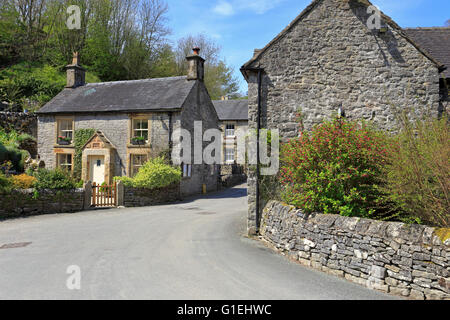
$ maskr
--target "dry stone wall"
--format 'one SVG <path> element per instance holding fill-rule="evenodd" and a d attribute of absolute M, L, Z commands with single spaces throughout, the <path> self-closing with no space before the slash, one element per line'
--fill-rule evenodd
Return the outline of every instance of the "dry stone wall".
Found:
<path fill-rule="evenodd" d="M 24 217 L 36 215 L 62 213 L 69 213 L 82 211 L 84 207 L 85 195 L 84 189 L 80 189 L 68 191 L 46 190 L 40 190 L 37 196 L 32 189 L 28 190 L 14 190 L 10 193 L 6 194 L 0 194 L 0 219 L 6 219 Z"/>
<path fill-rule="evenodd" d="M 303 211 L 272 200 L 264 209 L 262 219 L 261 236 L 278 250 L 302 264 L 349 280 L 370 288 L 414 299 L 450 299 L 450 229 L 437 229 L 430 227 L 390 222 L 383 222 L 365 219 L 320 214 L 306 215 Z"/>
<path fill-rule="evenodd" d="M 174 202 L 181 201 L 180 184 L 176 184 L 164 188 L 156 189 L 152 190 L 140 188 L 124 187 L 124 207 L 138 207 L 149 206 Z"/>
<path fill-rule="evenodd" d="M 37 137 L 37 115 L 33 113 L 8 112 L 7 112 L 0 112 L 0 128 L 13 129 L 20 133 L 24 133 L 29 134 L 32 136 Z"/>

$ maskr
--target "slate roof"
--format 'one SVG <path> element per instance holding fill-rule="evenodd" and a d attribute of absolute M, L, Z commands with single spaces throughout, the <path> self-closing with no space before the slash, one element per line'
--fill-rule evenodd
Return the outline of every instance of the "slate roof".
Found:
<path fill-rule="evenodd" d="M 448 68 L 441 73 L 447 78 L 450 78 L 450 27 L 436 27 L 432 28 L 410 28 L 404 29 L 408 36 L 411 38 L 434 57 L 438 61 Z"/>
<path fill-rule="evenodd" d="M 190 81 L 185 77 L 178 77 L 124 81 L 97 83 L 88 84 L 74 89 L 66 88 L 37 112 L 41 114 L 56 113 L 81 113 L 104 112 L 128 112 L 159 111 L 176 110 L 181 108 L 196 82 Z"/>
<path fill-rule="evenodd" d="M 261 56 L 273 45 L 281 39 L 288 34 L 288 32 L 308 15 L 312 11 L 316 8 L 316 6 L 323 0 L 313 0 L 289 25 L 270 42 L 262 49 L 256 49 L 253 57 L 240 68 L 241 72 L 247 80 L 247 75 L 246 70 L 250 70 L 258 67 L 252 64 L 258 61 Z M 438 67 L 440 71 L 444 66 L 432 56 L 428 52 L 422 48 L 406 34 L 406 32 L 388 16 L 381 11 L 382 20 L 392 28 L 396 30 L 399 34 L 409 42 L 420 52 Z M 371 6 L 373 4 L 368 0 L 355 0 L 355 2 L 358 2 L 363 5 L 367 6 Z"/>
<path fill-rule="evenodd" d="M 233 120 L 248 120 L 248 100 L 214 100 L 213 103 L 217 114 L 220 121 Z"/>

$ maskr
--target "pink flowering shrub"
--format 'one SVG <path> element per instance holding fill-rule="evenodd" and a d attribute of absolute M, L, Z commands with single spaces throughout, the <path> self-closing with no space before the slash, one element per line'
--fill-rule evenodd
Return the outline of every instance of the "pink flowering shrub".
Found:
<path fill-rule="evenodd" d="M 387 144 L 389 140 L 385 134 L 372 128 L 367 124 L 338 119 L 317 125 L 311 132 L 303 132 L 300 137 L 292 139 L 281 148 L 281 171 L 282 197 L 285 202 L 303 209 L 307 212 L 317 212 L 354 217 L 373 217 L 377 208 L 377 204 L 380 194 L 377 187 L 381 182 L 381 173 L 388 160 Z"/>

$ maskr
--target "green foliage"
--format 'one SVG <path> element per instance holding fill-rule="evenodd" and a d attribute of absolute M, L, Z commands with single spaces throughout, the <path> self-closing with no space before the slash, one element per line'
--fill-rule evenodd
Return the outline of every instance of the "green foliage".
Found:
<path fill-rule="evenodd" d="M 75 152 L 74 159 L 74 167 L 73 174 L 76 179 L 79 180 L 81 179 L 82 163 L 82 149 L 91 137 L 95 134 L 96 130 L 94 129 L 77 129 L 79 130 L 75 130 L 74 139 Z"/>
<path fill-rule="evenodd" d="M 50 170 L 44 169 L 40 169 L 34 174 L 37 181 L 34 185 L 34 188 L 37 190 L 51 189 L 56 190 L 71 190 L 76 188 L 77 184 L 75 180 L 69 175 L 69 173 L 60 169 Z"/>
<path fill-rule="evenodd" d="M 116 182 L 120 181 L 125 185 L 123 186 L 130 187 L 134 187 L 134 179 L 129 177 L 123 176 L 119 177 L 114 177 L 114 181 Z"/>
<path fill-rule="evenodd" d="M 20 63 L 0 71 L 0 96 L 5 100 L 21 105 L 23 109 L 34 111 L 50 100 L 60 92 L 64 87 L 66 83 L 66 75 L 63 69 L 47 65 Z M 87 73 L 87 82 L 99 82 L 98 78 Z"/>
<path fill-rule="evenodd" d="M 166 0 L 123 0 L 119 1 L 101 0 L 51 0 L 27 1 L 1 0 L 0 8 L 0 100 L 14 102 L 25 109 L 35 110 L 55 96 L 65 86 L 65 77 L 64 66 L 71 60 L 73 52 L 77 51 L 81 54 L 83 66 L 87 69 L 87 82 L 127 80 L 186 75 L 186 55 L 191 53 L 194 45 L 200 46 L 207 61 L 205 83 L 212 97 L 216 99 L 224 95 L 235 96 L 238 89 L 238 81 L 232 75 L 233 71 L 224 60 L 219 59 L 220 48 L 214 41 L 203 36 L 189 37 L 180 40 L 180 45 L 173 49 L 168 40 L 171 31 L 168 25 L 168 8 Z M 69 16 L 65 10 L 72 5 L 76 5 L 80 8 L 81 30 L 70 30 L 66 24 Z"/>
<path fill-rule="evenodd" d="M 369 217 L 373 218 L 378 206 L 377 199 L 380 193 L 376 186 L 380 184 L 380 176 L 382 168 L 387 162 L 387 137 L 382 133 L 373 129 L 365 123 L 359 123 L 336 119 L 317 126 L 309 133 L 304 133 L 298 138 L 290 140 L 287 144 L 282 147 L 281 158 L 282 165 L 281 174 L 281 182 L 284 188 L 282 195 L 283 199 L 288 203 L 304 209 L 307 212 L 322 212 L 328 214 L 339 214 L 345 216 Z"/>
<path fill-rule="evenodd" d="M 404 115 L 401 119 L 402 127 L 400 134 L 395 137 L 395 142 L 390 149 L 390 160 L 384 169 L 384 184 L 380 189 L 384 195 L 384 201 L 390 207 L 391 211 L 402 213 L 407 216 L 413 221 L 421 221 L 435 226 L 450 227 L 450 201 L 449 197 L 450 183 L 450 135 L 448 121 L 445 117 L 441 120 L 423 120 L 412 123 Z"/>
<path fill-rule="evenodd" d="M 27 134 L 23 134 L 19 135 L 16 131 L 12 130 L 8 132 L 2 128 L 0 128 L 0 164 L 9 161 L 13 164 L 13 169 L 19 172 L 23 172 L 26 158 L 29 157 L 29 153 L 27 151 L 19 149 L 20 145 L 25 141 L 29 139 L 35 140 L 34 138 Z"/>
<path fill-rule="evenodd" d="M 0 171 L 0 194 L 2 194 L 9 193 L 11 190 L 13 186 L 13 183 L 11 179 L 7 177 Z"/>
<path fill-rule="evenodd" d="M 115 177 L 114 180 L 123 182 L 125 186 L 140 188 L 150 189 L 154 189 L 163 188 L 175 183 L 179 182 L 181 179 L 181 171 L 179 168 L 175 168 L 167 164 L 166 160 L 162 157 L 158 157 L 147 162 L 142 166 L 137 174 L 134 178 L 122 177 Z"/>

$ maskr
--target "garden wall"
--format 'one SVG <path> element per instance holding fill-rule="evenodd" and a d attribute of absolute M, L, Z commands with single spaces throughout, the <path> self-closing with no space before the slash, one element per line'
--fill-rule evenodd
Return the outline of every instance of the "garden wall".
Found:
<path fill-rule="evenodd" d="M 85 192 L 84 189 L 76 189 L 78 190 L 65 191 L 47 190 L 39 192 L 39 196 L 34 200 L 34 190 L 15 190 L 8 194 L 0 194 L 0 219 L 6 219 L 24 217 L 35 215 L 62 213 L 68 213 L 82 211 L 84 207 Z"/>
<path fill-rule="evenodd" d="M 140 188 L 124 187 L 124 198 L 123 205 L 126 207 L 142 207 L 181 201 L 180 184 L 176 184 L 164 188 L 156 189 L 152 190 Z"/>
<path fill-rule="evenodd" d="M 450 299 L 450 229 L 437 229 L 430 227 L 391 222 L 384 222 L 365 219 L 319 214 L 307 215 L 293 207 L 272 200 L 264 209 L 261 224 L 261 236 L 278 250 L 304 265 L 329 273 L 377 290 L 414 299 Z"/>

